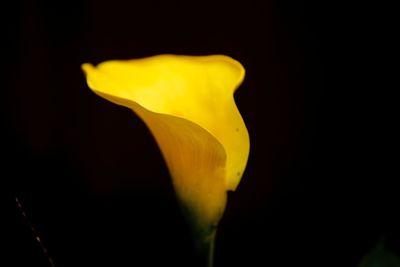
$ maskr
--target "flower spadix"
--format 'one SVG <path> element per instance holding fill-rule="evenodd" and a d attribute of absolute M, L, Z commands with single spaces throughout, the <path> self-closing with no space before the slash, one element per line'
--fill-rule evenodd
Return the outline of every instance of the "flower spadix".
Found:
<path fill-rule="evenodd" d="M 233 94 L 244 78 L 245 71 L 240 63 L 229 57 L 221 55 L 201 56 L 160 55 L 142 59 L 107 61 L 95 66 L 83 63 L 82 68 L 86 74 L 88 86 L 98 95 L 114 103 L 130 108 L 143 120 L 150 130 L 159 146 L 169 170 L 177 196 L 198 230 L 207 231 L 215 226 L 221 218 L 226 204 L 227 190 L 235 190 L 241 178 L 247 162 L 249 151 L 249 136 L 242 118 L 234 102 Z"/>

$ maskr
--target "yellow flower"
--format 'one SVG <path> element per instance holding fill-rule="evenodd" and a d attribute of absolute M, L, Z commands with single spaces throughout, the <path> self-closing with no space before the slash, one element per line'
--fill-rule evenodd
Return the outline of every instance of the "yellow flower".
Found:
<path fill-rule="evenodd" d="M 83 64 L 82 68 L 86 74 L 88 86 L 98 95 L 114 103 L 130 108 L 145 122 L 158 144 L 169 169 L 177 196 L 196 228 L 204 235 L 210 234 L 220 219 L 226 206 L 227 190 L 235 190 L 243 174 L 249 154 L 249 137 L 246 127 L 234 101 L 233 94 L 244 78 L 245 71 L 241 64 L 229 57 L 221 55 L 201 56 L 160 55 L 142 59 L 106 61 L 95 67 L 90 64 Z"/>

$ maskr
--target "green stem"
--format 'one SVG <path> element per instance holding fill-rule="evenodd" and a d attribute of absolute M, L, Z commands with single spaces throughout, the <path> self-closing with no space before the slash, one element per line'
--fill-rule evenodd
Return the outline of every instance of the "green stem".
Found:
<path fill-rule="evenodd" d="M 213 267 L 214 259 L 215 244 L 216 234 L 216 229 L 215 229 L 212 234 L 212 235 L 209 247 L 208 263 L 208 267 Z"/>
<path fill-rule="evenodd" d="M 213 267 L 214 265 L 214 253 L 215 247 L 216 229 L 213 229 L 211 233 L 208 235 L 204 237 L 205 236 L 202 237 L 198 248 L 199 250 L 199 255 L 201 263 L 201 267 Z"/>

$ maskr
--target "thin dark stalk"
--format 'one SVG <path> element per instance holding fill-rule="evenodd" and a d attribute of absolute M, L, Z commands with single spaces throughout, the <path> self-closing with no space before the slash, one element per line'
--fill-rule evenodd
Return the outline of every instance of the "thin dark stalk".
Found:
<path fill-rule="evenodd" d="M 214 260 L 215 244 L 216 234 L 216 230 L 214 230 L 212 234 L 211 240 L 210 242 L 208 254 L 208 267 L 213 267 L 214 265 Z"/>
<path fill-rule="evenodd" d="M 215 246 L 216 232 L 216 228 L 206 236 L 202 236 L 198 237 L 197 242 L 197 249 L 199 262 L 199 266 L 204 267 L 213 267 L 214 265 L 214 254 Z"/>
<path fill-rule="evenodd" d="M 48 253 L 48 251 L 46 247 L 44 245 L 38 233 L 30 221 L 21 203 L 18 198 L 19 197 L 15 197 L 16 204 L 18 208 L 18 209 L 21 213 L 23 218 L 24 218 L 25 222 L 30 229 L 36 241 L 40 247 L 43 253 L 47 259 L 50 266 L 51 267 L 55 267 L 55 265 L 52 259 Z"/>

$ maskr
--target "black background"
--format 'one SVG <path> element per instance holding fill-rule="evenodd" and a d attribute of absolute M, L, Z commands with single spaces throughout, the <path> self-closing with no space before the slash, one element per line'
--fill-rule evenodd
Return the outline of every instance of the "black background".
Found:
<path fill-rule="evenodd" d="M 375 23 L 378 19 L 377 12 L 364 13 L 365 3 L 316 1 L 134 1 L 55 1 L 15 1 L 3 7 L 3 75 L 1 104 L 2 182 L 5 208 L 1 215 L 3 233 L 0 266 L 49 266 L 13 199 L 18 196 L 31 222 L 35 227 L 57 266 L 196 266 L 189 232 L 177 204 L 166 167 L 156 145 L 144 124 L 129 110 L 110 103 L 94 95 L 87 87 L 79 65 L 85 62 L 97 63 L 110 59 L 128 59 L 167 53 L 199 55 L 210 54 L 227 54 L 239 60 L 247 70 L 246 80 L 236 94 L 237 104 L 247 125 L 251 139 L 251 151 L 247 168 L 237 192 L 229 193 L 228 206 L 219 227 L 216 248 L 216 266 L 355 266 L 384 234 L 393 250 L 399 249 L 399 220 L 395 218 L 399 200 L 384 152 L 384 123 L 378 113 L 382 106 L 377 97 L 378 88 L 384 87 L 377 71 L 380 67 L 376 60 L 384 46 L 376 46 L 381 34 Z"/>

